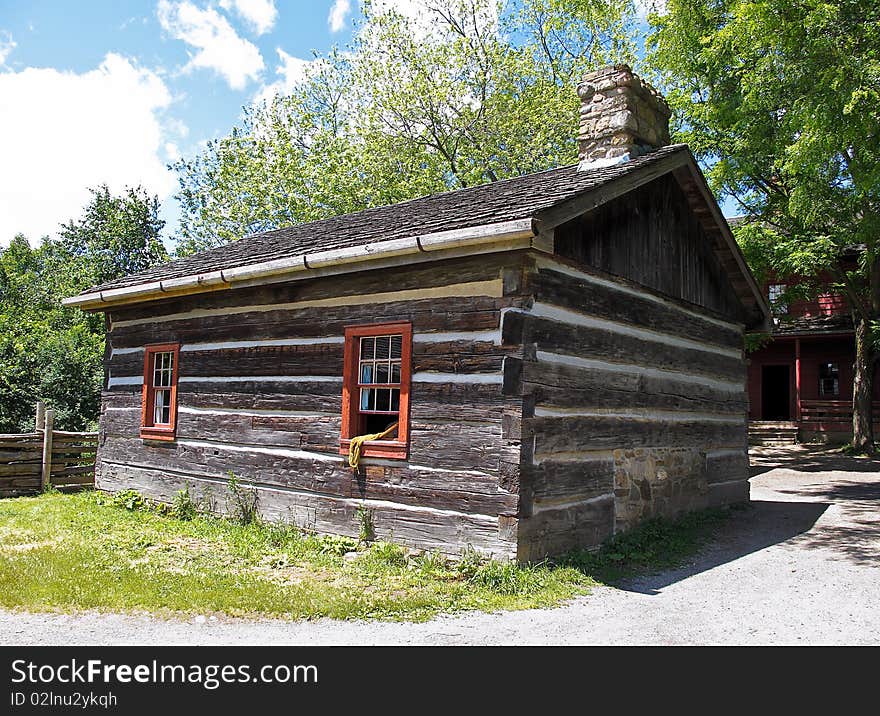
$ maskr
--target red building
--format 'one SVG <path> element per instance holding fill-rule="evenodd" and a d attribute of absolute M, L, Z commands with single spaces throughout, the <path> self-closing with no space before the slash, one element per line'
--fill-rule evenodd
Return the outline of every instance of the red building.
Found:
<path fill-rule="evenodd" d="M 787 306 L 783 301 L 786 289 L 793 281 L 770 281 L 764 288 L 774 310 L 774 328 L 771 342 L 749 355 L 748 382 L 750 431 L 753 437 L 762 435 L 784 440 L 846 442 L 852 435 L 853 367 L 855 357 L 853 324 L 849 305 L 845 297 L 831 291 L 812 301 L 796 301 Z M 874 391 L 875 432 L 880 428 L 880 386 L 875 370 Z"/>

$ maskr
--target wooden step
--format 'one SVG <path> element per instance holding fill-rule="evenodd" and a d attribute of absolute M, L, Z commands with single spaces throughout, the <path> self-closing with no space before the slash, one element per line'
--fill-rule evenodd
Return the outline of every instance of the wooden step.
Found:
<path fill-rule="evenodd" d="M 749 444 L 754 445 L 776 446 L 793 445 L 798 444 L 798 428 L 795 423 L 780 421 L 754 421 L 749 423 Z"/>

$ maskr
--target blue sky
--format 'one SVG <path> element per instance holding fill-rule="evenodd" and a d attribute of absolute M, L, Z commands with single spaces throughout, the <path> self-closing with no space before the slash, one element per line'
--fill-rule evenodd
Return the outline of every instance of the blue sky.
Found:
<path fill-rule="evenodd" d="M 0 246 L 20 231 L 35 243 L 43 234 L 55 234 L 59 223 L 77 216 L 88 196 L 86 188 L 106 181 L 116 192 L 126 185 L 143 184 L 161 197 L 169 232 L 176 228 L 175 176 L 165 165 L 180 156 L 192 156 L 207 139 L 225 135 L 240 116 L 242 106 L 296 81 L 306 60 L 350 39 L 352 14 L 358 12 L 357 0 L 91 0 L 75 3 L 68 0 L 0 0 L 0 211 Z"/>

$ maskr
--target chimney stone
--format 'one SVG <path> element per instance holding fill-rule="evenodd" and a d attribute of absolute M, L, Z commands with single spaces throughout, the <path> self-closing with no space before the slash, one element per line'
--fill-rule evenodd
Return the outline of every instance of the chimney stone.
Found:
<path fill-rule="evenodd" d="M 579 171 L 621 163 L 670 143 L 668 123 L 672 111 L 660 93 L 634 73 L 626 63 L 605 67 L 587 75 L 577 88 L 581 102 L 579 135 Z"/>

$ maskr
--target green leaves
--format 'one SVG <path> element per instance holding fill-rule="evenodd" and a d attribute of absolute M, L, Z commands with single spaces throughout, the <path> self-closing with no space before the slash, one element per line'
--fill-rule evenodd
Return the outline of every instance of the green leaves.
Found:
<path fill-rule="evenodd" d="M 120 196 L 113 196 L 105 185 L 92 191 L 92 199 L 80 218 L 63 226 L 60 240 L 46 239 L 34 249 L 22 235 L 14 238 L 8 247 L 0 249 L 0 432 L 19 432 L 33 429 L 35 402 L 42 399 L 56 411 L 55 424 L 60 429 L 79 430 L 96 428 L 103 382 L 104 316 L 62 306 L 61 300 L 92 286 L 147 268 L 168 259 L 159 234 L 164 223 L 158 218 L 158 200 L 141 188 L 125 190 Z"/>
<path fill-rule="evenodd" d="M 578 99 L 574 87 L 582 75 L 608 61 L 635 60 L 634 41 L 626 27 L 634 12 L 631 2 L 618 0 L 516 0 L 499 4 L 492 0 L 435 0 L 429 4 L 430 22 L 419 21 L 367 4 L 351 47 L 314 60 L 302 85 L 262 106 L 245 108 L 242 122 L 227 137 L 210 143 L 201 155 L 176 162 L 182 210 L 180 255 L 222 244 L 249 234 L 576 162 Z"/>

